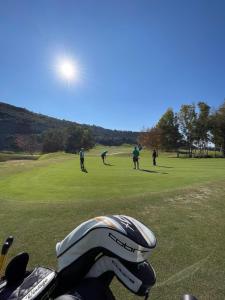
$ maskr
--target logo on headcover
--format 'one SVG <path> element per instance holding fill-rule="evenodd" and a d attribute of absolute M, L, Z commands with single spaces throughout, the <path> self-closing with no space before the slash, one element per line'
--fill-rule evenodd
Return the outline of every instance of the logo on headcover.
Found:
<path fill-rule="evenodd" d="M 124 226 L 125 224 L 125 227 L 131 229 L 133 231 L 135 230 L 130 226 L 134 224 L 127 218 L 123 216 L 117 216 L 117 217 Z"/>
<path fill-rule="evenodd" d="M 126 250 L 133 253 L 136 252 L 134 251 L 138 249 L 135 249 L 132 247 L 126 244 L 126 241 L 125 243 L 117 238 L 116 236 L 111 233 L 109 233 L 109 237 L 120 246 Z"/>

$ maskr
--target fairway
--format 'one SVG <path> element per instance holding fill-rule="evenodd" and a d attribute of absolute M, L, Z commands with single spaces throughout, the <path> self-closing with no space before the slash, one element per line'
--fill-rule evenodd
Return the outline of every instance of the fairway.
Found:
<path fill-rule="evenodd" d="M 82 222 L 98 215 L 117 214 L 123 214 L 131 216 L 141 221 L 151 228 L 157 237 L 158 244 L 150 259 L 157 275 L 157 284 L 153 287 L 150 299 L 178 299 L 182 294 L 189 293 L 194 294 L 200 299 L 224 299 L 225 291 L 225 257 L 224 253 L 225 243 L 225 208 L 224 204 L 225 196 L 225 159 L 194 159 L 176 158 L 175 154 L 164 153 L 159 155 L 156 168 L 152 166 L 151 152 L 147 151 L 141 151 L 140 170 L 134 170 L 130 154 L 133 148 L 126 146 L 121 147 L 105 147 L 109 152 L 106 161 L 107 165 L 103 164 L 100 157 L 101 147 L 96 148 L 87 153 L 85 160 L 86 173 L 80 171 L 78 155 L 60 153 L 44 155 L 36 160 L 13 160 L 0 163 L 0 236 L 2 241 L 9 234 L 15 235 L 15 242 L 10 255 L 26 250 L 30 253 L 30 268 L 38 264 L 56 267 L 55 244 L 74 228 Z M 138 299 L 115 280 L 112 287 L 118 299 Z"/>

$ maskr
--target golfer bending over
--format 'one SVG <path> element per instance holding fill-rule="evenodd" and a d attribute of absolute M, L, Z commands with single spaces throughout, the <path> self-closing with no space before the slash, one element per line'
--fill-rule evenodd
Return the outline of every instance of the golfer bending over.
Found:
<path fill-rule="evenodd" d="M 104 164 L 105 164 L 105 161 L 106 155 L 108 151 L 103 151 L 105 152 L 101 153 L 101 157 Z"/>
<path fill-rule="evenodd" d="M 132 153 L 133 157 L 134 169 L 139 169 L 139 156 L 140 154 L 138 149 L 135 145 L 133 152 Z"/>

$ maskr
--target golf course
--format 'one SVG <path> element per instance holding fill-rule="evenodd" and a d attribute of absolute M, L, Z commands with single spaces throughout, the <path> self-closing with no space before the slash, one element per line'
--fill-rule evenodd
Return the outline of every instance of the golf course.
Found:
<path fill-rule="evenodd" d="M 104 147 L 98 146 L 85 154 L 85 166 L 88 172 L 81 172 L 79 164 L 79 155 L 60 153 L 42 155 L 29 159 L 17 156 L 14 160 L 4 158 L 0 153 L 0 236 L 4 238 L 12 234 L 15 240 L 9 254 L 9 258 L 21 251 L 27 251 L 30 255 L 29 269 L 39 264 L 56 268 L 57 265 L 55 251 L 56 242 L 61 240 L 79 224 L 89 219 L 100 215 L 123 214 L 136 218 L 145 224 L 155 233 L 157 240 L 157 245 L 149 260 L 156 271 L 157 281 L 150 294 L 150 299 L 180 299 L 181 294 L 190 293 L 201 299 L 224 299 L 225 291 L 225 221 L 225 160 L 221 158 L 196 159 L 182 158 L 177 158 L 175 153 L 159 153 L 157 160 L 157 166 L 153 167 L 151 153 L 147 150 L 141 150 L 140 170 L 134 170 L 131 157 L 132 147 L 128 145 L 117 147 Z M 139 297 L 132 294 L 115 279 L 112 285 L 112 289 L 117 299 L 138 299 Z M 108 150 L 105 166 L 100 156 L 101 150 Z"/>

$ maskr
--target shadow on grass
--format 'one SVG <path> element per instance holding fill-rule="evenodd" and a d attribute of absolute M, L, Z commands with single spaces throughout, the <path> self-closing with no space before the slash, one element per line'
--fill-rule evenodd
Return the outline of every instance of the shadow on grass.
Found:
<path fill-rule="evenodd" d="M 109 166 L 115 166 L 113 165 L 108 163 L 104 163 L 104 165 Z"/>
<path fill-rule="evenodd" d="M 141 171 L 151 173 L 165 174 L 169 174 L 166 172 L 160 172 L 146 169 L 138 169 Z"/>
<path fill-rule="evenodd" d="M 164 168 L 172 168 L 174 167 L 160 165 L 156 165 L 159 167 Z"/>

